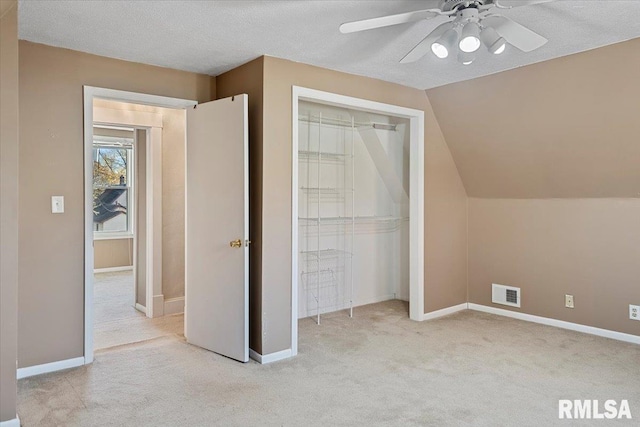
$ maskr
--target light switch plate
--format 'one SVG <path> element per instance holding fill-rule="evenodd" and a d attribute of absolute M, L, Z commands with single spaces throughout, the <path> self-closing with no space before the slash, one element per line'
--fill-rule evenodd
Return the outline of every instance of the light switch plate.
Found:
<path fill-rule="evenodd" d="M 51 205 L 52 213 L 64 213 L 64 196 L 52 196 L 51 201 Z"/>
<path fill-rule="evenodd" d="M 565 307 L 568 308 L 574 308 L 574 299 L 573 295 L 566 294 L 565 297 Z"/>

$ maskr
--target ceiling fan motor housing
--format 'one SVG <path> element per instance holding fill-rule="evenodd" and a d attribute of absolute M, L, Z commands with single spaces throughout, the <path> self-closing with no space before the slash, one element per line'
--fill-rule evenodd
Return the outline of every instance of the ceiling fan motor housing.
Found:
<path fill-rule="evenodd" d="M 463 9 L 469 7 L 476 7 L 490 3 L 491 3 L 491 0 L 441 0 L 440 6 L 440 10 L 444 12 L 449 12 L 454 10 Z"/>

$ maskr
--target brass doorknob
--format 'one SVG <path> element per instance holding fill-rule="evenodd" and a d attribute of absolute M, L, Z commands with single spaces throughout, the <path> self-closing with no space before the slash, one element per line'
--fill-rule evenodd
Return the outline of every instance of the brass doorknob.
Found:
<path fill-rule="evenodd" d="M 239 239 L 231 241 L 230 242 L 230 247 L 235 248 L 240 248 L 242 245 L 242 241 Z"/>

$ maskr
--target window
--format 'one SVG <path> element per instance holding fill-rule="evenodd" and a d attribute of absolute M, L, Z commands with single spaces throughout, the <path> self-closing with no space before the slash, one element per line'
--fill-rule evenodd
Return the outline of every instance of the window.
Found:
<path fill-rule="evenodd" d="M 110 137 L 94 135 L 93 152 L 93 221 L 94 237 L 105 237 L 119 235 L 131 235 L 133 231 L 133 218 L 132 213 L 133 201 L 132 197 L 133 189 L 133 138 Z"/>

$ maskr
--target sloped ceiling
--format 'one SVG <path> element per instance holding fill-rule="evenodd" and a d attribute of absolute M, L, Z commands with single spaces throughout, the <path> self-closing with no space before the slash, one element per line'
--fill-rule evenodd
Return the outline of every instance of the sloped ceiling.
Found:
<path fill-rule="evenodd" d="M 0 17 L 4 16 L 4 15 L 11 7 L 17 3 L 17 0 L 0 0 Z"/>
<path fill-rule="evenodd" d="M 559 198 L 640 197 L 640 38 L 626 42 L 480 78 L 432 89 L 427 92 L 466 189 L 469 197 L 498 198 Z"/>

